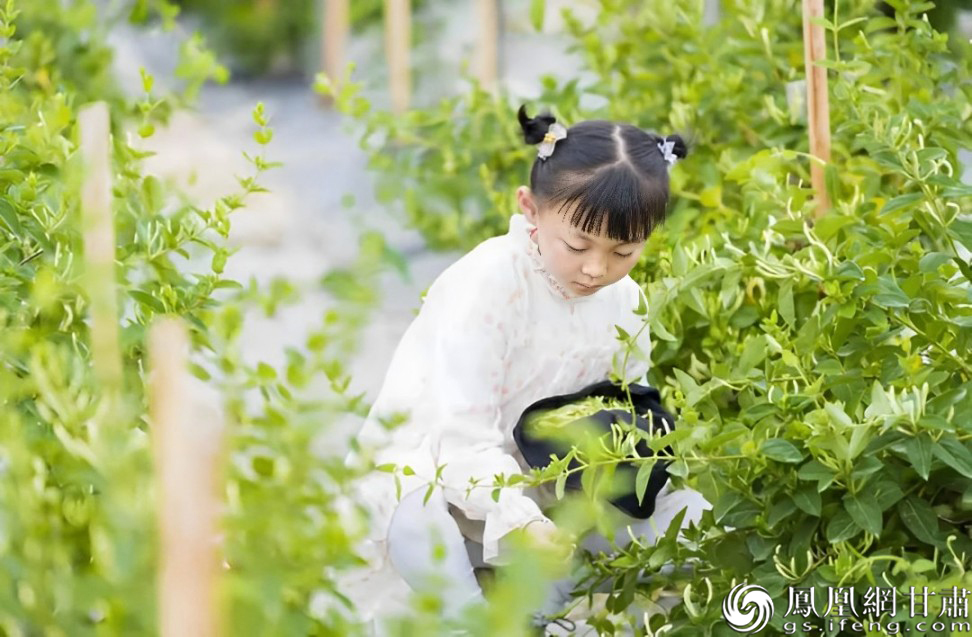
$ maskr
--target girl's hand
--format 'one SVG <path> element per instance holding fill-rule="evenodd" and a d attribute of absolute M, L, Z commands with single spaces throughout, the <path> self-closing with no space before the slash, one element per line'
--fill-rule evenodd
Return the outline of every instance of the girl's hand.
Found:
<path fill-rule="evenodd" d="M 524 531 L 532 544 L 540 550 L 562 555 L 564 559 L 570 558 L 576 548 L 575 539 L 568 534 L 562 531 L 551 521 L 546 519 L 532 521 L 524 527 Z"/>

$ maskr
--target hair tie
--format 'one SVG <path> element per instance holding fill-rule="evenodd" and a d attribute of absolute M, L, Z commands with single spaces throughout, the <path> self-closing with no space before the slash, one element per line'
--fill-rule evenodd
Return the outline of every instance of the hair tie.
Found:
<path fill-rule="evenodd" d="M 566 138 L 567 134 L 567 129 L 561 124 L 554 122 L 550 126 L 538 150 L 538 156 L 544 160 L 550 156 L 553 152 L 557 141 Z"/>
<path fill-rule="evenodd" d="M 670 167 L 678 160 L 678 157 L 672 152 L 675 145 L 675 141 L 666 140 L 663 142 L 659 142 L 657 145 L 663 155 L 664 159 Z"/>

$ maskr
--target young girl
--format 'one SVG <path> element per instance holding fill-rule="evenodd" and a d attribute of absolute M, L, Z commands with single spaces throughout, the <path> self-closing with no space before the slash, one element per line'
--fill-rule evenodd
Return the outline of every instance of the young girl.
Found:
<path fill-rule="evenodd" d="M 444 598 L 444 613 L 455 614 L 482 597 L 472 564 L 502 564 L 501 539 L 520 528 L 540 543 L 555 543 L 556 527 L 543 513 L 541 493 L 506 487 L 495 502 L 490 485 L 497 473 L 509 476 L 529 470 L 510 433 L 525 408 L 543 397 L 574 392 L 589 384 L 607 379 L 612 369 L 622 370 L 623 348 L 616 338 L 615 324 L 632 334 L 641 330 L 642 318 L 634 313 L 644 293 L 630 276 L 653 229 L 664 220 L 669 194 L 668 168 L 688 151 L 678 134 L 663 138 L 632 125 L 595 120 L 564 128 L 549 113 L 530 119 L 522 106 L 517 114 L 526 143 L 541 145 L 530 174 L 530 187 L 521 186 L 516 192 L 520 214 L 511 215 L 508 233 L 484 241 L 445 270 L 430 287 L 420 311 L 396 348 L 382 387 L 348 460 L 364 458 L 398 467 L 399 478 L 376 470 L 359 484 L 357 496 L 372 512 L 372 556 L 378 569 L 390 563 L 414 590 L 433 585 Z M 683 525 L 698 519 L 708 504 L 696 491 L 665 491 L 659 497 L 653 522 L 663 534 L 675 512 L 688 506 Z M 630 382 L 641 380 L 648 370 L 651 345 L 648 329 L 643 330 L 637 344 L 644 358 L 630 357 L 623 373 Z M 427 487 L 441 466 L 440 487 L 424 503 Z M 406 423 L 391 426 L 397 416 L 408 415 Z M 637 532 L 654 536 L 643 522 Z M 483 486 L 469 490 L 471 478 Z"/>

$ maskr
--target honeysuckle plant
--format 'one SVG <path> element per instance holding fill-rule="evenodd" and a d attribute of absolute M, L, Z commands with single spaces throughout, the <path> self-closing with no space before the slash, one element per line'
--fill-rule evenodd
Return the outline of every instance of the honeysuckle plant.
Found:
<path fill-rule="evenodd" d="M 686 132 L 694 142 L 688 158 L 673 168 L 671 217 L 652 237 L 632 275 L 647 291 L 646 323 L 653 336 L 651 384 L 660 388 L 679 425 L 666 443 L 673 444 L 672 480 L 698 488 L 714 505 L 684 543 L 668 535 L 653 546 L 634 545 L 616 556 L 589 555 L 590 579 L 578 595 L 611 586 L 606 605 L 589 619 L 606 635 L 621 621 L 634 626 L 651 597 L 674 586 L 684 602 L 649 619 L 648 629 L 673 635 L 736 634 L 723 617 L 722 602 L 732 587 L 744 582 L 765 587 L 777 604 L 767 635 L 786 631 L 788 592 L 815 588 L 817 605 L 807 621 L 829 635 L 852 633 L 826 623 L 828 593 L 854 593 L 859 615 L 916 629 L 917 621 L 949 612 L 948 590 L 972 589 L 972 435 L 967 424 L 972 421 L 972 264 L 972 188 L 963 182 L 959 150 L 970 146 L 969 55 L 956 56 L 924 16 L 931 3 L 888 2 L 887 15 L 870 2 L 830 3 L 823 23 L 827 33 L 832 156 L 826 166 L 826 189 L 833 207 L 817 218 L 810 176 L 805 107 L 801 6 L 794 0 L 724 2 L 718 23 L 704 26 L 701 2 L 641 2 L 602 0 L 594 29 L 565 13 L 568 30 L 591 80 L 544 78 L 534 109 L 550 107 L 562 123 L 604 117 L 656 130 Z M 522 97 L 485 91 L 472 82 L 469 93 L 399 116 L 374 111 L 352 84 L 342 83 L 335 102 L 357 122 L 379 179 L 378 193 L 436 248 L 466 248 L 502 231 L 536 150 L 522 144 L 514 115 Z M 562 480 L 570 456 L 528 476 L 497 476 L 490 488 Z M 690 575 L 678 570 L 649 584 L 638 580 L 669 562 L 694 565 Z M 894 607 L 867 607 L 862 600 L 893 588 L 897 595 Z M 930 590 L 925 618 L 911 616 L 911 592 Z M 596 506 L 597 463 L 588 462 L 588 506 Z M 332 83 L 322 75 L 317 86 L 327 92 Z M 622 334 L 619 347 L 634 346 Z"/>
<path fill-rule="evenodd" d="M 335 573 L 358 562 L 351 541 L 363 528 L 336 504 L 349 473 L 320 440 L 336 414 L 359 413 L 368 406 L 351 390 L 347 362 L 359 328 L 377 299 L 348 294 L 347 268 L 359 273 L 354 285 L 367 288 L 393 254 L 381 236 L 366 235 L 357 263 L 323 272 L 313 291 L 329 290 L 335 301 L 302 348 L 289 350 L 281 366 L 243 360 L 241 327 L 255 312 L 271 316 L 307 291 L 282 278 L 267 286 L 228 279 L 223 270 L 234 252 L 227 242 L 233 215 L 260 186 L 262 174 L 276 166 L 266 149 L 272 137 L 270 116 L 259 103 L 253 110 L 255 151 L 248 154 L 250 173 L 239 177 L 239 188 L 202 209 L 141 165 L 146 154 L 132 140 L 148 137 L 208 79 L 225 75 L 198 38 L 185 47 L 179 73 L 187 81 L 182 94 L 158 93 L 151 75 L 143 69 L 143 94 L 127 98 L 112 81 L 106 30 L 116 17 L 174 16 L 164 2 L 111 3 L 4 0 L 0 10 L 0 635 L 157 635 L 156 578 L 159 559 L 151 423 L 146 404 L 148 326 L 160 315 L 181 316 L 192 335 L 192 373 L 215 395 L 204 417 L 224 413 L 226 468 L 223 485 L 220 545 L 225 565 L 222 602 L 228 634 L 356 634 L 361 628 L 352 604 L 336 586 Z M 92 372 L 90 305 L 79 206 L 78 111 L 95 99 L 107 102 L 111 116 L 111 196 L 122 382 L 113 401 Z"/>

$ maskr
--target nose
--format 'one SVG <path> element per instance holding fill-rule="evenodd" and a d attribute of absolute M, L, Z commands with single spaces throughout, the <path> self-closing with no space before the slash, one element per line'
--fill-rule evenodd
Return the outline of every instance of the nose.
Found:
<path fill-rule="evenodd" d="M 604 276 L 607 268 L 605 260 L 599 256 L 595 256 L 587 260 L 582 264 L 581 271 L 584 275 L 591 277 L 593 279 L 598 279 Z"/>

